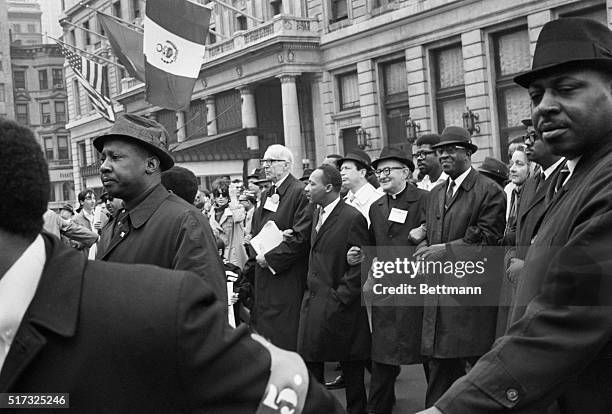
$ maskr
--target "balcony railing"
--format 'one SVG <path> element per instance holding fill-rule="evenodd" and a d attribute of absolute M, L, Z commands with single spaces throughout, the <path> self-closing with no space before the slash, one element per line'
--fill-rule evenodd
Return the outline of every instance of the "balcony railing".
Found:
<path fill-rule="evenodd" d="M 95 176 L 99 175 L 100 162 L 96 162 L 94 163 L 86 166 L 80 167 L 80 173 L 82 177 L 88 177 Z"/>
<path fill-rule="evenodd" d="M 274 37 L 283 36 L 294 36 L 315 38 L 319 38 L 319 27 L 317 19 L 311 18 L 301 18 L 278 15 L 272 20 L 250 30 L 237 32 L 232 38 L 215 44 L 207 48 L 206 55 L 207 61 L 214 60 L 222 56 L 230 54 L 247 46 L 252 46 Z"/>

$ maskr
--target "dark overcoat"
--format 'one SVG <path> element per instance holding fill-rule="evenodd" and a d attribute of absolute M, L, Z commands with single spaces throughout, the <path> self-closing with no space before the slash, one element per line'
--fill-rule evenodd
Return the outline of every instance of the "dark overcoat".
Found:
<path fill-rule="evenodd" d="M 444 412 L 481 414 L 546 412 L 546 408 L 557 398 L 567 413 L 587 413 L 606 414 L 612 412 L 612 267 L 611 259 L 612 233 L 612 137 L 607 137 L 608 144 L 594 148 L 591 153 L 583 154 L 568 182 L 555 194 L 552 182 L 547 194 L 550 200 L 534 240 L 527 253 L 517 292 L 517 306 L 513 311 L 511 324 L 506 335 L 498 340 L 492 350 L 481 358 L 468 375 L 457 381 L 436 405 Z"/>
<path fill-rule="evenodd" d="M 349 266 L 346 257 L 348 249 L 352 246 L 364 247 L 368 242 L 368 228 L 367 221 L 357 209 L 340 200 L 317 232 L 313 229 L 311 235 L 311 248 L 308 267 L 307 286 L 302 303 L 298 340 L 298 351 L 307 362 L 366 360 L 370 358 L 370 333 L 366 310 L 361 303 L 361 265 Z"/>
<path fill-rule="evenodd" d="M 36 293 L 25 314 L 0 372 L 0 393 L 69 393 L 70 412 L 85 413 L 214 413 L 224 414 L 255 413 L 267 388 L 293 382 L 296 374 L 309 375 L 298 355 L 263 346 L 250 338 L 246 328 L 232 329 L 228 327 L 225 307 L 215 297 L 208 284 L 189 272 L 168 270 L 148 265 L 130 265 L 87 260 L 82 254 L 62 245 L 59 239 L 45 235 L 46 261 Z M 311 377 L 304 413 L 341 413 L 346 411 Z M 1 408 L 2 413 L 19 413 L 25 410 Z M 298 398 L 305 399 L 305 393 L 298 393 Z M 270 408 L 260 407 L 267 412 L 272 412 Z"/>
<path fill-rule="evenodd" d="M 305 185 L 290 174 L 281 184 L 277 191 L 279 202 L 277 211 L 273 212 L 263 208 L 270 193 L 263 194 L 260 205 L 253 215 L 252 234 L 257 235 L 265 223 L 272 220 L 280 230 L 293 229 L 293 237 L 265 254 L 267 264 L 276 271 L 275 275 L 267 268 L 256 265 L 254 281 L 254 301 L 251 316 L 251 323 L 255 330 L 279 347 L 296 351 L 301 302 L 305 288 L 310 242 L 310 235 L 312 219 L 312 208 L 304 192 Z"/>
<path fill-rule="evenodd" d="M 129 212 L 129 219 L 125 219 L 119 224 L 120 213 L 112 218 L 103 229 L 99 243 L 96 259 L 114 262 L 127 263 L 150 264 L 169 269 L 192 271 L 209 283 L 222 302 L 227 304 L 227 290 L 224 270 L 208 220 L 199 210 L 174 194 L 169 192 L 160 184 Z M 119 228 L 113 237 L 114 226 Z"/>
<path fill-rule="evenodd" d="M 372 306 L 372 360 L 389 365 L 414 364 L 422 361 L 421 352 L 421 337 L 423 309 L 419 302 L 416 306 L 406 306 L 394 296 L 376 296 Z M 388 220 L 391 209 L 389 205 L 389 195 L 384 195 L 372 204 L 369 211 L 370 221 L 370 239 L 375 246 L 376 255 L 380 261 L 395 261 L 395 253 L 398 249 L 389 249 L 389 246 L 400 247 L 399 253 L 403 253 L 403 247 L 411 248 L 409 255 L 414 251 L 416 246 L 409 238 L 409 233 L 411 229 L 418 227 L 425 221 L 427 202 L 429 195 L 427 191 L 419 189 L 409 183 L 405 190 L 398 195 L 396 208 L 408 211 L 405 223 L 401 224 Z"/>
<path fill-rule="evenodd" d="M 445 211 L 445 195 L 448 183 L 440 184 L 431 190 L 427 214 L 427 238 L 429 245 L 444 243 L 446 247 L 446 255 L 438 259 L 445 261 L 467 260 L 482 246 L 495 246 L 503 233 L 505 225 L 505 197 L 502 189 L 493 181 L 471 168 L 469 173 L 456 191 Z M 472 306 L 462 305 L 464 298 L 456 298 L 453 294 L 425 295 L 422 347 L 424 355 L 439 358 L 455 358 L 479 356 L 488 351 L 495 337 L 497 306 Z M 505 276 L 501 267 L 494 272 L 487 272 L 487 277 L 500 279 Z M 491 304 L 497 304 L 498 298 L 492 296 L 485 299 Z"/>

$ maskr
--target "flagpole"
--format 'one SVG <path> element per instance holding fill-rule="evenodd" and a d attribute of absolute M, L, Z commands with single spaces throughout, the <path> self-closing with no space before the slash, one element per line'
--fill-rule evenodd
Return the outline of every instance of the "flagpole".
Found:
<path fill-rule="evenodd" d="M 77 47 L 64 42 L 49 35 L 46 35 L 50 38 L 56 42 L 79 51 L 83 53 L 94 57 L 108 63 L 125 70 L 126 68 L 122 65 L 105 58 Z"/>
<path fill-rule="evenodd" d="M 246 13 L 243 11 L 233 7 L 225 3 L 220 0 L 211 0 L 211 1 L 236 12 L 259 23 L 264 23 L 264 20 L 262 20 Z"/>
<path fill-rule="evenodd" d="M 109 39 L 105 36 L 92 30 L 86 28 L 78 25 L 66 20 L 63 20 L 63 22 L 67 24 L 85 31 L 93 34 L 103 39 L 107 40 Z"/>

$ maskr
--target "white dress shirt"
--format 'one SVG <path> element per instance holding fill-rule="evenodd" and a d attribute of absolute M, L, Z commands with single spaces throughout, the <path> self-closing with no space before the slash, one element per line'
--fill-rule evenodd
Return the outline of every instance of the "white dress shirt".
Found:
<path fill-rule="evenodd" d="M 550 176 L 561 163 L 565 161 L 565 157 L 561 157 L 558 161 L 553 164 L 543 171 L 543 173 L 546 181 L 547 180 Z"/>
<path fill-rule="evenodd" d="M 453 180 L 455 184 L 453 188 L 453 192 L 452 195 L 454 196 L 458 190 L 458 189 L 462 183 L 466 178 L 472 169 L 471 167 L 464 172 L 455 179 Z M 451 181 L 450 177 L 448 177 L 449 181 L 447 182 L 449 183 L 447 186 L 446 191 L 448 191 L 448 185 L 450 185 L 450 181 Z"/>
<path fill-rule="evenodd" d="M 435 182 L 432 182 L 429 175 L 425 175 L 421 181 L 417 183 L 417 188 L 422 189 L 427 191 L 431 191 L 435 186 L 441 183 L 445 183 L 448 178 L 448 175 L 444 172 L 442 172 L 439 177 Z"/>
<path fill-rule="evenodd" d="M 361 213 L 366 219 L 369 227 L 370 224 L 369 213 L 370 206 L 377 200 L 385 194 L 383 192 L 373 187 L 370 183 L 366 182 L 367 183 L 354 193 L 350 189 L 344 199 L 346 203 L 354 207 L 361 212 Z"/>
<path fill-rule="evenodd" d="M 337 198 L 322 209 L 322 213 L 320 213 L 320 218 L 318 223 L 317 224 L 319 228 L 323 225 L 325 221 L 338 203 L 339 203 L 340 199 L 340 197 Z"/>
<path fill-rule="evenodd" d="M 34 296 L 45 265 L 46 255 L 44 242 L 40 234 L 13 264 L 0 280 L 0 372 L 22 319 Z"/>

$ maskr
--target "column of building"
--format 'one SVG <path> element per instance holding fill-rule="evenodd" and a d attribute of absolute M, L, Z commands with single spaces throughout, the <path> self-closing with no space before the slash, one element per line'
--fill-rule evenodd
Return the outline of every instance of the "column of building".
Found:
<path fill-rule="evenodd" d="M 487 59 L 483 32 L 479 29 L 477 29 L 461 34 L 463 59 L 464 65 L 464 78 L 466 105 L 469 109 L 479 115 L 478 124 L 480 128 L 480 132 L 474 132 L 472 139 L 473 143 L 479 147 L 479 151 L 472 157 L 472 161 L 481 162 L 490 152 L 491 145 L 498 146 L 497 140 L 492 140 L 492 132 L 491 113 L 489 105 L 489 101 L 487 67 Z M 491 153 L 499 153 L 499 148 L 498 150 Z"/>
<path fill-rule="evenodd" d="M 318 159 L 321 162 L 326 155 L 339 152 L 338 145 L 338 131 L 336 129 L 336 125 L 332 117 L 335 112 L 335 106 L 333 92 L 333 76 L 328 72 L 323 72 L 319 83 L 320 99 L 323 114 L 324 134 L 324 139 L 323 158 Z"/>
<path fill-rule="evenodd" d="M 279 76 L 281 83 L 282 104 L 283 112 L 283 122 L 285 146 L 292 152 L 294 159 L 292 170 L 293 175 L 300 178 L 302 174 L 302 168 L 301 161 L 303 158 L 303 149 L 300 124 L 300 119 L 296 83 L 297 74 L 284 74 Z"/>
<path fill-rule="evenodd" d="M 420 133 L 430 133 L 433 129 L 432 115 L 429 103 L 430 101 L 428 79 L 425 61 L 426 61 L 426 50 L 423 46 L 419 45 L 405 50 L 406 69 L 407 75 L 410 116 L 411 120 L 420 126 Z"/>
<path fill-rule="evenodd" d="M 183 111 L 176 111 L 176 116 L 177 138 L 177 142 L 181 142 L 185 141 L 186 137 L 185 112 Z"/>
<path fill-rule="evenodd" d="M 324 107 L 321 102 L 321 82 L 324 77 L 320 74 L 315 74 L 312 78 L 311 88 L 312 106 L 315 141 L 315 149 L 316 159 L 311 160 L 310 167 L 313 168 L 319 165 L 326 155 L 326 139 L 324 123 Z"/>
<path fill-rule="evenodd" d="M 251 153 L 258 154 L 259 150 L 259 138 L 256 134 L 257 122 L 257 117 L 255 99 L 255 97 L 252 86 L 242 86 L 238 88 L 240 92 L 242 101 L 241 110 L 242 126 L 246 131 L 246 142 L 247 148 Z M 246 171 L 252 172 L 255 168 L 259 167 L 259 157 L 249 159 Z"/>
<path fill-rule="evenodd" d="M 357 69 L 358 85 L 359 91 L 361 127 L 367 134 L 370 146 L 365 149 L 371 153 L 370 156 L 378 156 L 379 152 L 383 145 L 380 132 L 380 121 L 377 92 L 377 85 L 375 71 L 375 64 L 373 60 L 369 59 L 357 63 Z"/>

